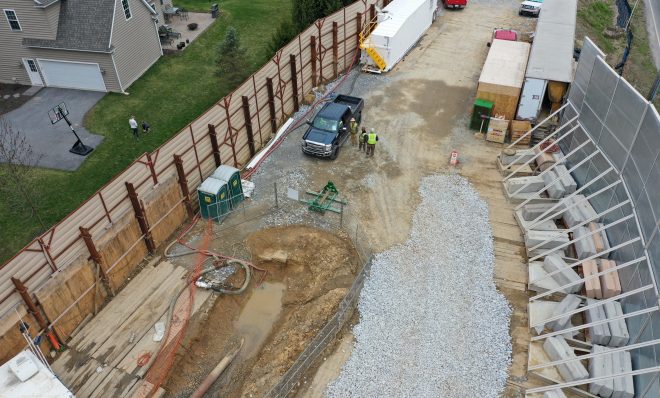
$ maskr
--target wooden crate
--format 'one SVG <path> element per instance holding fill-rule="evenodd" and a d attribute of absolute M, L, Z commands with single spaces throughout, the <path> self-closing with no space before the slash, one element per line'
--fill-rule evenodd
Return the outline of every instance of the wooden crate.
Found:
<path fill-rule="evenodd" d="M 515 142 L 517 140 L 530 130 L 531 130 L 531 124 L 529 121 L 525 121 L 513 120 L 511 123 L 511 142 Z M 531 139 L 531 134 L 519 141 L 517 145 L 524 145 L 529 146 Z"/>
<path fill-rule="evenodd" d="M 500 143 L 504 143 L 508 130 L 509 120 L 499 119 L 491 119 L 489 124 L 488 131 L 486 135 L 486 140 L 492 142 Z"/>

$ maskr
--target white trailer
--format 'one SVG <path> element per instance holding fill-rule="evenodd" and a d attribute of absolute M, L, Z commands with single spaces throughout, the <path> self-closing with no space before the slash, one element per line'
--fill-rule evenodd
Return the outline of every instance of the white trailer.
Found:
<path fill-rule="evenodd" d="M 577 5 L 577 0 L 552 0 L 544 3 L 538 21 L 525 75 L 525 79 L 516 116 L 516 120 L 530 120 L 533 124 L 537 121 L 544 99 L 547 98 L 552 102 L 554 107 L 558 107 L 561 98 L 553 98 L 561 95 L 562 88 L 571 83 L 573 79 L 573 58 Z"/>
<path fill-rule="evenodd" d="M 370 35 L 362 39 L 360 44 L 362 49 L 361 60 L 367 71 L 378 72 L 386 72 L 392 69 L 420 39 L 435 19 L 437 11 L 437 0 L 394 0 L 377 14 L 376 20 L 366 26 L 375 26 Z"/>

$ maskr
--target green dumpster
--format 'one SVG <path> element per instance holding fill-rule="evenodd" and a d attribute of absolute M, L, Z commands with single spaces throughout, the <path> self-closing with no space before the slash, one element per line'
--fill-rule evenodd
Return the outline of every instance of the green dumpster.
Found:
<path fill-rule="evenodd" d="M 228 189 L 229 189 L 230 203 L 231 208 L 235 208 L 244 198 L 241 181 L 239 170 L 233 167 L 226 165 L 220 165 L 214 172 L 211 177 L 221 180 L 227 181 Z"/>
<path fill-rule="evenodd" d="M 197 188 L 201 216 L 205 219 L 209 219 L 218 221 L 230 211 L 229 190 L 226 181 L 210 177 L 209 177 Z"/>
<path fill-rule="evenodd" d="M 494 103 L 490 101 L 479 99 L 475 99 L 474 105 L 469 127 L 470 129 L 474 130 L 478 130 L 485 133 L 487 131 L 490 119 L 489 119 L 493 111 Z"/>

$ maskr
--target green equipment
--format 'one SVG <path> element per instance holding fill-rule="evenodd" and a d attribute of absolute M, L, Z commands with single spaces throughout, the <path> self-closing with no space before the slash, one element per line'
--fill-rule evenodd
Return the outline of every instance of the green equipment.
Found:
<path fill-rule="evenodd" d="M 493 102 L 481 99 L 476 99 L 474 103 L 473 111 L 471 116 L 469 128 L 473 130 L 478 130 L 481 132 L 487 132 L 490 119 L 493 112 L 494 103 Z"/>
<path fill-rule="evenodd" d="M 210 177 L 209 177 L 197 188 L 200 211 L 202 218 L 218 221 L 230 211 L 229 189 L 226 181 Z"/>
<path fill-rule="evenodd" d="M 313 195 L 315 199 L 309 200 L 300 200 L 309 205 L 308 210 L 324 213 L 327 211 L 331 211 L 337 213 L 342 213 L 342 209 L 338 209 L 332 206 L 333 203 L 339 203 L 342 207 L 347 204 L 347 202 L 338 198 L 339 192 L 330 180 L 320 192 L 306 191 L 307 195 Z"/>

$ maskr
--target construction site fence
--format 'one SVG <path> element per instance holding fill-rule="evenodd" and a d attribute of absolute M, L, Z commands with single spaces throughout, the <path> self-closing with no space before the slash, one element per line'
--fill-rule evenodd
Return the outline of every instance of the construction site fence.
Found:
<path fill-rule="evenodd" d="M 337 336 L 351 318 L 358 303 L 361 291 L 364 285 L 366 278 L 370 275 L 372 261 L 370 256 L 368 260 L 362 267 L 348 293 L 340 303 L 338 310 L 320 331 L 316 335 L 306 348 L 300 355 L 294 364 L 283 376 L 276 386 L 263 396 L 269 398 L 276 398 L 287 397 L 295 388 L 300 386 L 301 378 L 307 373 L 327 347 L 329 343 L 333 342 Z"/>
<path fill-rule="evenodd" d="M 305 97 L 315 87 L 338 76 L 351 68 L 358 57 L 360 33 L 368 22 L 376 17 L 376 7 L 386 6 L 388 0 L 360 0 L 324 18 L 318 20 L 281 49 L 264 65 L 231 93 L 220 100 L 154 151 L 142 155 L 85 201 L 74 211 L 34 240 L 0 267 L 0 364 L 14 355 L 24 345 L 17 326 L 20 317 L 33 314 L 25 319 L 35 327 L 31 330 L 52 329 L 55 322 L 66 323 L 56 334 L 63 341 L 92 311 L 91 301 L 103 300 L 121 287 L 138 263 L 147 255 L 154 252 L 185 219 L 192 217 L 196 205 L 195 188 L 222 163 L 241 169 L 269 142 L 282 124 L 302 106 Z M 79 265 L 74 273 L 72 265 Z"/>

